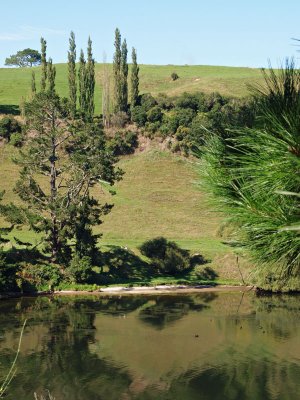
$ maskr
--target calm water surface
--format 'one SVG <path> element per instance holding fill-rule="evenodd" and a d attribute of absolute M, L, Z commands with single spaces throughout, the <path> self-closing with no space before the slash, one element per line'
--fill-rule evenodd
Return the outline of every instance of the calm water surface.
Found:
<path fill-rule="evenodd" d="M 49 389 L 57 400 L 125 400 L 129 399 L 152 400 L 166 399 L 175 400 L 207 400 L 242 399 L 265 400 L 272 399 L 300 400 L 300 296 L 288 296 L 257 297 L 252 293 L 239 293 L 210 292 L 191 295 L 119 296 L 105 297 L 64 297 L 9 300 L 0 302 L 0 382 L 9 369 L 17 347 L 22 321 L 28 319 L 18 363 L 18 369 L 6 399 L 33 400 L 33 393 Z"/>

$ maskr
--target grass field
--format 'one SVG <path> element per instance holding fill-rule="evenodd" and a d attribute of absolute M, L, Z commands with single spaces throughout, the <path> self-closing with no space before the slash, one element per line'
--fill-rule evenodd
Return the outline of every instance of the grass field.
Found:
<path fill-rule="evenodd" d="M 144 241 L 153 237 L 162 236 L 175 241 L 181 246 L 190 250 L 194 253 L 200 253 L 210 261 L 209 265 L 216 271 L 221 282 L 239 282 L 240 278 L 232 248 L 222 243 L 218 235 L 221 217 L 215 213 L 208 207 L 204 193 L 199 188 L 199 166 L 195 163 L 167 152 L 153 148 L 147 151 L 120 159 L 119 165 L 125 172 L 124 179 L 115 186 L 116 193 L 113 197 L 104 190 L 93 194 L 102 200 L 114 203 L 114 207 L 111 213 L 105 217 L 103 224 L 96 229 L 98 233 L 103 232 L 101 244 L 107 246 L 116 245 L 129 248 L 138 254 L 138 246 Z M 18 175 L 17 167 L 11 160 L 15 150 L 11 145 L 5 145 L 0 148 L 0 159 L 2 167 L 0 171 L 1 190 L 6 190 L 4 200 L 8 202 L 17 200 L 13 191 L 13 187 Z M 23 240 L 38 241 L 38 236 L 29 230 L 15 231 L 11 235 Z M 246 263 L 244 271 L 248 270 Z"/>
<path fill-rule="evenodd" d="M 169 95 L 177 95 L 185 91 L 189 92 L 198 91 L 202 91 L 208 93 L 217 91 L 224 95 L 240 97 L 246 96 L 248 92 L 247 85 L 262 82 L 261 77 L 260 69 L 230 67 L 208 66 L 179 66 L 169 65 L 165 66 L 151 65 L 140 65 L 140 92 L 156 94 L 161 93 L 165 93 Z M 31 78 L 32 69 L 36 74 L 37 87 L 39 87 L 40 77 L 40 67 L 33 68 L 0 68 L 0 113 L 9 113 L 12 108 L 7 106 L 18 106 L 22 98 L 27 98 L 30 96 Z M 57 74 L 56 81 L 56 85 L 58 93 L 63 96 L 68 96 L 67 71 L 67 64 L 56 64 Z M 96 113 L 101 113 L 102 88 L 103 64 L 96 64 L 96 86 L 95 95 Z M 176 72 L 179 76 L 178 80 L 172 82 L 171 77 L 172 72 Z M 112 66 L 108 65 L 109 70 L 112 71 Z M 112 90 L 112 78 L 110 85 Z"/>

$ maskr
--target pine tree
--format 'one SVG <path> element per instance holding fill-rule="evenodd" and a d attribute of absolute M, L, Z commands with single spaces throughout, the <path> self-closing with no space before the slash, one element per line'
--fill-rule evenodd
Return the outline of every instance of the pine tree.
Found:
<path fill-rule="evenodd" d="M 119 30 L 118 27 L 115 31 L 115 50 L 113 62 L 114 87 L 114 111 L 116 112 L 120 111 L 121 99 L 121 35 Z"/>
<path fill-rule="evenodd" d="M 132 108 L 138 105 L 139 91 L 139 68 L 137 62 L 137 56 L 135 48 L 132 48 L 132 58 L 131 79 L 131 94 L 130 98 L 131 108 Z"/>
<path fill-rule="evenodd" d="M 35 96 L 36 92 L 36 84 L 35 73 L 36 72 L 32 71 L 31 87 L 31 89 L 32 96 Z"/>
<path fill-rule="evenodd" d="M 46 51 L 47 45 L 46 40 L 42 37 L 40 41 L 41 41 L 41 64 L 42 68 L 41 73 L 41 91 L 45 91 L 46 89 L 47 72 L 47 68 Z"/>
<path fill-rule="evenodd" d="M 85 85 L 86 85 L 85 89 L 86 103 L 85 120 L 89 122 L 91 122 L 93 118 L 94 112 L 94 102 L 95 80 L 95 62 L 93 58 L 92 49 L 92 42 L 89 36 L 88 42 L 87 55 L 86 74 Z"/>
<path fill-rule="evenodd" d="M 53 66 L 52 58 L 49 58 L 48 63 L 48 72 L 47 70 L 48 77 L 49 87 L 48 89 L 49 93 L 54 94 L 55 92 L 55 86 L 56 70 L 55 66 Z"/>
<path fill-rule="evenodd" d="M 78 77 L 79 85 L 79 103 L 81 114 L 85 115 L 86 109 L 86 82 L 85 84 L 86 78 L 86 63 L 83 50 L 81 48 L 79 63 Z"/>
<path fill-rule="evenodd" d="M 127 80 L 128 78 L 128 73 L 127 52 L 128 54 L 126 39 L 123 40 L 121 51 L 121 80 L 120 85 L 121 83 L 120 104 L 120 111 L 127 112 L 128 106 L 128 84 Z"/>
<path fill-rule="evenodd" d="M 69 93 L 71 109 L 71 114 L 74 119 L 76 112 L 77 91 L 76 82 L 76 50 L 75 35 L 73 31 L 72 31 L 70 35 L 69 42 L 68 63 L 68 73 Z"/>

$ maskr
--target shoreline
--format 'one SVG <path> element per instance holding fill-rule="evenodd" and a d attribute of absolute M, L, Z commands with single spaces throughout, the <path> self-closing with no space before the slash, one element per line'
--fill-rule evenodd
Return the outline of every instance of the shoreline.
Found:
<path fill-rule="evenodd" d="M 38 292 L 26 293 L 21 293 L 13 292 L 0 294 L 0 300 L 15 298 L 26 297 L 51 296 L 85 295 L 95 295 L 99 296 L 110 295 L 137 295 L 160 294 L 188 294 L 206 292 L 239 291 L 241 292 L 256 291 L 256 286 L 234 285 L 219 285 L 215 286 L 209 285 L 197 285 L 193 286 L 183 285 L 158 285 L 156 286 L 146 286 L 124 287 L 126 286 L 106 287 L 95 290 L 59 290 Z"/>

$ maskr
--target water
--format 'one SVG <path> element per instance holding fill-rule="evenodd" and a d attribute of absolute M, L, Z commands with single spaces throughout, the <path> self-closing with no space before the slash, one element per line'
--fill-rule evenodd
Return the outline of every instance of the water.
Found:
<path fill-rule="evenodd" d="M 300 399 L 300 296 L 286 296 L 258 297 L 253 293 L 226 292 L 209 292 L 192 295 L 118 296 L 105 297 L 89 296 L 81 297 L 75 296 L 31 299 L 27 298 L 0 302 L 0 378 L 4 377 L 9 369 L 17 347 L 22 321 L 28 319 L 18 360 L 18 370 L 5 399 L 33 400 L 34 392 L 41 394 L 48 388 L 57 400 L 125 400 L 129 399 L 150 400 L 168 399 L 179 400 L 241 399 L 266 400 L 270 399 L 289 400 Z"/>

